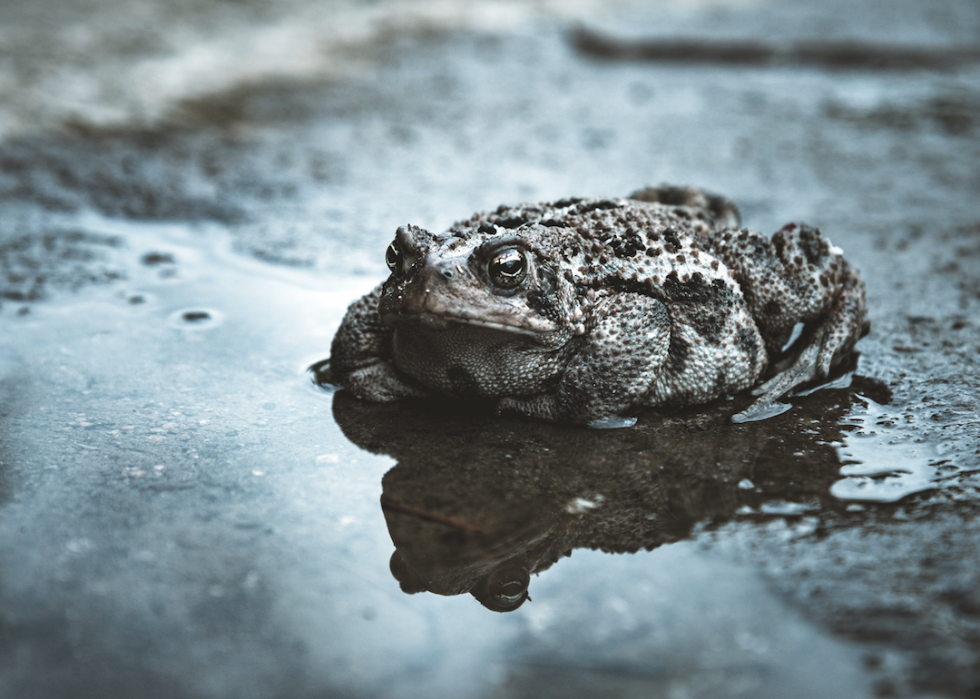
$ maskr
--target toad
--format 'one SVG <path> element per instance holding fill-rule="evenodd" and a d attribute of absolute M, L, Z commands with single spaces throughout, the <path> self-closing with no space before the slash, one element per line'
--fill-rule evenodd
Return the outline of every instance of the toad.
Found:
<path fill-rule="evenodd" d="M 740 422 L 770 415 L 777 400 L 800 385 L 826 376 L 869 330 L 861 275 L 818 229 L 791 222 L 769 238 L 741 227 L 738 209 L 728 200 L 696 188 L 661 187 L 644 189 L 624 198 L 571 198 L 545 203 L 505 206 L 469 217 L 437 235 L 414 225 L 400 227 L 386 252 L 389 279 L 351 305 L 331 345 L 331 380 L 362 398 L 374 402 L 439 395 L 494 400 L 498 409 L 550 421 L 600 425 L 633 414 L 642 406 L 665 407 L 698 405 L 751 388 L 755 401 L 731 419 Z"/>

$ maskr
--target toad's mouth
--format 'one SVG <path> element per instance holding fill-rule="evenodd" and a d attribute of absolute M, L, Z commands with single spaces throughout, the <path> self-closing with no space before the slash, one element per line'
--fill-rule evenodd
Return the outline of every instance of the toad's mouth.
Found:
<path fill-rule="evenodd" d="M 511 312 L 500 312 L 482 315 L 478 317 L 463 312 L 457 313 L 434 313 L 430 311 L 423 311 L 416 313 L 404 312 L 388 312 L 381 315 L 382 324 L 392 327 L 410 325 L 433 331 L 447 331 L 463 327 L 473 327 L 535 337 L 552 333 L 557 329 L 556 324 L 548 320 Z"/>

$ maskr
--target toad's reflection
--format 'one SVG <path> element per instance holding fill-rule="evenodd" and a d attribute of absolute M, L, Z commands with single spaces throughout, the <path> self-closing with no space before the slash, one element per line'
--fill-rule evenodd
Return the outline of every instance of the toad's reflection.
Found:
<path fill-rule="evenodd" d="M 493 611 L 512 611 L 527 601 L 530 576 L 546 569 L 578 547 L 619 553 L 649 549 L 687 537 L 698 522 L 720 522 L 735 515 L 780 507 L 772 501 L 809 504 L 815 511 L 841 507 L 826 493 L 841 467 L 831 443 L 841 438 L 838 422 L 856 392 L 887 402 L 887 388 L 857 376 L 850 388 L 824 390 L 805 399 L 792 413 L 759 423 L 728 424 L 733 405 L 668 416 L 648 413 L 631 429 L 598 430 L 501 418 L 457 404 L 370 404 L 340 392 L 334 398 L 334 415 L 348 438 L 364 449 L 393 456 L 399 461 L 383 478 L 382 508 L 395 549 L 390 570 L 406 593 L 427 591 L 443 595 L 469 593 Z"/>

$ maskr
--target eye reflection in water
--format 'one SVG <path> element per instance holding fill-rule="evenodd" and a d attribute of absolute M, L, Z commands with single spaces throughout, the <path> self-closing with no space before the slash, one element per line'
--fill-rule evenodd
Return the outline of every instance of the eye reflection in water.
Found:
<path fill-rule="evenodd" d="M 529 600 L 530 576 L 543 572 L 579 547 L 614 553 L 634 553 L 684 539 L 698 523 L 719 524 L 734 517 L 766 517 L 768 511 L 787 516 L 843 510 L 847 505 L 829 495 L 830 486 L 839 479 L 840 461 L 831 443 L 842 440 L 840 422 L 858 393 L 887 403 L 888 389 L 874 380 L 856 376 L 801 399 L 791 412 L 764 421 L 735 425 L 728 421 L 733 402 L 672 413 L 644 412 L 634 428 L 599 430 L 495 416 L 486 407 L 440 400 L 377 405 L 361 401 L 341 390 L 334 397 L 334 416 L 347 437 L 363 449 L 392 456 L 399 462 L 383 477 L 381 505 L 394 548 L 389 570 L 405 593 L 470 594 L 491 611 L 513 612 Z"/>

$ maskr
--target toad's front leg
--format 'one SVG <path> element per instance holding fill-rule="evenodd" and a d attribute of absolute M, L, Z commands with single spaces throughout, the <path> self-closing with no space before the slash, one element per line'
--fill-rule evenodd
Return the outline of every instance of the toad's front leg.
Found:
<path fill-rule="evenodd" d="M 332 342 L 330 364 L 330 377 L 333 382 L 345 388 L 361 398 L 374 402 L 389 402 L 408 396 L 425 397 L 427 393 L 406 381 L 402 374 L 397 371 L 392 362 L 392 344 L 393 330 L 383 325 L 378 312 L 378 304 L 382 287 L 378 286 L 371 292 L 351 304 Z"/>
<path fill-rule="evenodd" d="M 528 416 L 555 422 L 559 421 L 586 424 L 617 416 L 642 403 L 642 399 L 663 370 L 669 346 L 670 320 L 663 304 L 655 299 L 635 293 L 621 293 L 606 297 L 595 305 L 586 324 L 587 331 L 579 347 L 566 366 L 553 391 L 527 397 L 505 397 L 498 402 L 498 410 L 518 412 Z"/>

